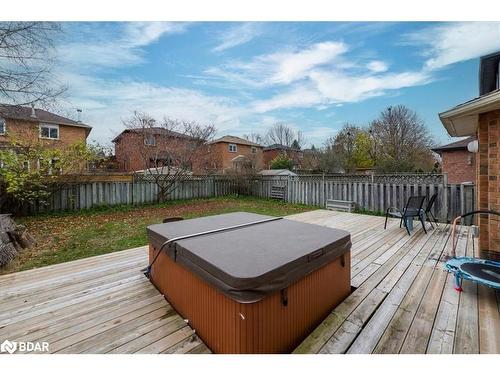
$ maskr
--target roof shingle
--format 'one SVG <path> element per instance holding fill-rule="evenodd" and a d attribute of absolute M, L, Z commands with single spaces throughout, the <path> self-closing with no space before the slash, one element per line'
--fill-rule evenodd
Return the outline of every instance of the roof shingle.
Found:
<path fill-rule="evenodd" d="M 226 143 L 232 143 L 257 147 L 262 147 L 261 145 L 254 142 L 252 142 L 243 138 L 238 137 L 229 135 L 227 135 L 210 142 L 211 144 L 223 142 Z"/>
<path fill-rule="evenodd" d="M 0 116 L 4 118 L 11 119 L 28 121 L 37 122 L 42 122 L 79 127 L 83 127 L 88 129 L 92 129 L 92 127 L 84 123 L 75 121 L 65 117 L 40 109 L 35 109 L 35 116 L 37 117 L 32 117 L 32 108 L 28 107 L 10 105 L 4 104 L 0 104 Z"/>
<path fill-rule="evenodd" d="M 468 138 L 457 141 L 437 147 L 432 149 L 432 151 L 439 153 L 443 151 L 450 151 L 463 149 L 467 149 L 467 144 L 476 139 L 473 137 L 468 137 Z"/>

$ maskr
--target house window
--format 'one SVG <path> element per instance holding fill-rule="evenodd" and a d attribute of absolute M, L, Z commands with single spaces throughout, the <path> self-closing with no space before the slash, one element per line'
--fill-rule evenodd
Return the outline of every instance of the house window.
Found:
<path fill-rule="evenodd" d="M 251 146 L 251 153 L 255 153 L 254 154 L 257 152 L 257 148 L 253 146 L 252 148 Z"/>
<path fill-rule="evenodd" d="M 235 144 L 229 144 L 228 147 L 229 152 L 237 152 L 237 145 Z"/>
<path fill-rule="evenodd" d="M 59 139 L 59 125 L 45 124 L 40 124 L 40 138 L 49 139 Z"/>
<path fill-rule="evenodd" d="M 153 136 L 147 136 L 144 140 L 144 144 L 148 146 L 155 146 L 156 144 L 155 137 Z"/>
<path fill-rule="evenodd" d="M 6 123 L 4 119 L 2 118 L 0 118 L 0 135 L 5 135 L 6 133 Z"/>

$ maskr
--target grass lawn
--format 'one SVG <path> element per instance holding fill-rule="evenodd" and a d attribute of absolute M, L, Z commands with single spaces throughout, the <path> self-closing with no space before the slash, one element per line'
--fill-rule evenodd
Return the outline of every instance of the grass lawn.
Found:
<path fill-rule="evenodd" d="M 38 244 L 35 248 L 24 252 L 8 266 L 0 270 L 0 274 L 15 272 L 112 252 L 147 245 L 146 226 L 156 223 L 161 223 L 165 217 L 174 216 L 181 216 L 185 219 L 217 214 L 239 211 L 243 211 L 276 216 L 282 216 L 317 209 L 308 205 L 290 204 L 272 200 L 252 197 L 243 197 L 229 196 L 216 198 L 170 201 L 165 203 L 138 207 L 132 206 L 124 206 L 106 207 L 73 213 L 69 212 L 20 218 L 16 222 L 25 224 L 30 232 L 36 239 Z"/>

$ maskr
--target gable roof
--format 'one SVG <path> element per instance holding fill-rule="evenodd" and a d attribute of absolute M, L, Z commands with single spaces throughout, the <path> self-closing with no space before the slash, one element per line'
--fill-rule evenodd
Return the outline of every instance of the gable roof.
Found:
<path fill-rule="evenodd" d="M 212 144 L 219 143 L 232 143 L 236 144 L 252 146 L 257 147 L 262 147 L 262 146 L 254 142 L 252 142 L 243 138 L 238 137 L 229 135 L 227 135 L 215 140 L 208 142 Z"/>
<path fill-rule="evenodd" d="M 468 137 L 468 138 L 457 141 L 447 144 L 434 148 L 432 148 L 432 151 L 439 153 L 446 151 L 467 150 L 467 144 L 476 139 L 473 137 Z"/>
<path fill-rule="evenodd" d="M 84 123 L 75 121 L 70 119 L 45 110 L 35 108 L 35 117 L 32 117 L 32 107 L 17 106 L 4 104 L 0 104 L 0 117 L 8 119 L 21 120 L 25 121 L 49 123 L 63 125 L 86 128 L 90 132 L 92 127 Z"/>
<path fill-rule="evenodd" d="M 120 140 L 125 134 L 141 133 L 147 131 L 149 135 L 171 136 L 172 137 L 191 139 L 191 137 L 185 134 L 174 131 L 159 127 L 150 127 L 152 128 L 129 129 L 124 130 L 111 141 L 116 142 Z"/>

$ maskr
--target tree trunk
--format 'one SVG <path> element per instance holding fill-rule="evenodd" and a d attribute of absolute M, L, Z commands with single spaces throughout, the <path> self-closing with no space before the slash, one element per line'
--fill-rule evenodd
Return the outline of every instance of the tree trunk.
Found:
<path fill-rule="evenodd" d="M 21 251 L 28 248 L 31 248 L 36 245 L 36 241 L 29 233 L 24 225 L 16 225 L 15 221 L 11 218 L 10 214 L 0 214 L 0 268 L 11 262 L 17 255 Z"/>

